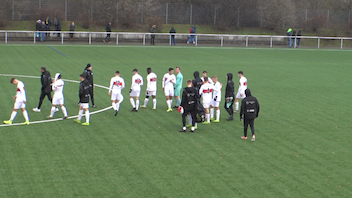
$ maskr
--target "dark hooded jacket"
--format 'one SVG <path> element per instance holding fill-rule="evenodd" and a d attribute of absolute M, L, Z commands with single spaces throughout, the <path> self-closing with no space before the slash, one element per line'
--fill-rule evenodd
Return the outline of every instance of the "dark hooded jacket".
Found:
<path fill-rule="evenodd" d="M 89 101 L 89 90 L 90 86 L 88 81 L 87 79 L 83 79 L 85 80 L 81 81 L 80 85 L 79 92 L 80 103 L 88 103 Z"/>
<path fill-rule="evenodd" d="M 90 70 L 88 70 L 88 66 L 89 67 L 87 64 L 87 68 L 86 66 L 84 73 L 83 71 L 83 75 L 84 75 L 86 80 L 88 80 L 89 84 L 92 85 L 93 85 L 93 72 Z"/>
<path fill-rule="evenodd" d="M 225 94 L 225 98 L 231 97 L 235 98 L 234 97 L 235 86 L 234 83 L 232 79 L 233 79 L 233 75 L 232 73 L 228 73 L 227 76 L 227 80 L 228 80 L 227 82 Z"/>
<path fill-rule="evenodd" d="M 203 84 L 203 81 L 202 80 L 199 76 L 199 72 L 197 71 L 196 70 L 193 74 L 193 75 L 195 79 L 193 80 L 192 81 L 194 87 L 195 87 L 198 91 Z"/>
<path fill-rule="evenodd" d="M 257 100 L 254 96 L 251 95 L 251 91 L 248 89 L 246 89 L 245 92 L 246 98 L 243 99 L 241 105 L 240 117 L 242 118 L 242 115 L 244 115 L 244 119 L 253 119 L 257 118 L 259 114 L 259 110 L 260 108 L 259 104 Z"/>
<path fill-rule="evenodd" d="M 196 110 L 196 104 L 198 101 L 199 96 L 198 91 L 195 87 L 187 87 L 183 90 L 181 106 L 187 111 L 191 111 Z"/>
<path fill-rule="evenodd" d="M 51 76 L 49 71 L 44 71 L 43 73 L 42 71 L 41 79 L 42 89 L 40 89 L 46 93 L 50 93 L 52 91 L 51 86 L 52 81 Z"/>

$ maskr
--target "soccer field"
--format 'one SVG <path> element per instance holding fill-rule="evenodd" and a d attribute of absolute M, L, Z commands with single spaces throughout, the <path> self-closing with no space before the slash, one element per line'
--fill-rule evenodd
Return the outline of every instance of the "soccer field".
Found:
<path fill-rule="evenodd" d="M 12 110 L 16 86 L 9 83 L 12 77 L 2 74 L 23 75 L 27 76 L 17 78 L 25 83 L 27 98 L 27 108 L 31 122 L 45 120 L 50 112 L 51 104 L 45 99 L 40 114 L 31 110 L 37 106 L 40 94 L 40 79 L 29 76 L 40 76 L 40 67 L 45 65 L 53 77 L 58 71 L 64 79 L 78 80 L 87 63 L 92 63 L 95 84 L 107 87 L 115 71 L 119 70 L 126 83 L 123 93 L 125 99 L 116 118 L 113 110 L 109 109 L 91 115 L 90 127 L 75 123 L 73 119 L 31 124 L 27 126 L 0 126 L 0 197 L 301 197 L 352 197 L 351 175 L 352 123 L 350 112 L 352 108 L 350 86 L 352 82 L 351 51 L 341 50 L 269 49 L 239 48 L 221 48 L 136 46 L 0 45 L 0 99 L 0 121 L 8 120 Z M 242 70 L 248 81 L 248 86 L 261 105 L 259 117 L 256 121 L 256 141 L 242 140 L 243 126 L 237 113 L 233 122 L 226 121 L 228 115 L 224 109 L 224 101 L 221 102 L 221 122 L 208 125 L 199 125 L 196 133 L 178 133 L 182 126 L 181 115 L 176 111 L 166 112 L 167 106 L 161 87 L 162 76 L 168 72 L 168 67 L 180 66 L 184 77 L 184 87 L 187 79 L 193 79 L 193 72 L 207 70 L 209 76 L 217 75 L 225 90 L 227 72 L 233 73 L 237 92 L 238 84 L 237 71 Z M 144 79 L 140 100 L 142 105 L 146 86 L 146 67 L 151 67 L 158 76 L 157 110 L 152 110 L 152 100 L 146 108 L 132 113 L 128 90 L 131 85 L 132 69 L 137 68 Z M 70 117 L 78 114 L 78 83 L 66 81 L 64 90 L 65 104 Z M 95 87 L 95 100 L 98 108 L 90 108 L 92 113 L 112 106 L 107 89 Z M 24 119 L 20 111 L 13 123 L 23 123 Z M 55 114 L 55 118 L 62 118 L 61 110 Z"/>

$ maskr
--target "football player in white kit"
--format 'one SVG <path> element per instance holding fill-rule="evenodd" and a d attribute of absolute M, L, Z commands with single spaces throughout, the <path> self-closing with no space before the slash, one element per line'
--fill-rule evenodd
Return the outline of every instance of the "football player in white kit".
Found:
<path fill-rule="evenodd" d="M 112 106 L 115 112 L 115 116 L 116 116 L 119 110 L 121 102 L 123 101 L 123 95 L 121 94 L 121 90 L 125 87 L 125 83 L 123 78 L 120 77 L 120 72 L 118 71 L 115 72 L 115 77 L 112 77 L 110 83 L 108 95 L 112 97 L 111 98 Z"/>
<path fill-rule="evenodd" d="M 212 94 L 215 88 L 214 85 L 210 84 L 208 78 L 209 77 L 204 77 L 204 83 L 199 90 L 199 94 L 200 94 L 203 100 L 203 107 L 205 108 L 206 112 L 206 121 L 203 122 L 203 124 L 210 124 L 210 116 L 209 109 L 212 99 Z"/>
<path fill-rule="evenodd" d="M 203 83 L 205 83 L 204 78 L 207 77 L 208 77 L 208 79 L 209 83 L 214 85 L 214 82 L 211 80 L 213 79 L 207 76 L 207 71 L 203 71 L 201 79 L 202 79 Z"/>
<path fill-rule="evenodd" d="M 162 82 L 162 87 L 166 97 L 167 106 L 168 106 L 167 112 L 171 112 L 172 110 L 171 105 L 172 107 L 172 98 L 174 95 L 174 86 L 176 83 L 176 76 L 173 74 L 174 72 L 173 68 L 169 68 L 169 72 L 164 75 Z"/>
<path fill-rule="evenodd" d="M 156 97 L 157 87 L 157 76 L 154 72 L 153 74 L 151 67 L 147 68 L 147 74 L 148 72 L 147 78 L 147 82 L 146 97 L 144 101 L 144 105 L 140 106 L 145 109 L 149 101 L 149 97 L 152 96 L 153 100 L 153 108 L 151 109 L 155 110 L 156 109 L 157 101 Z"/>
<path fill-rule="evenodd" d="M 143 80 L 142 76 L 138 74 L 138 70 L 136 69 L 134 69 L 133 72 L 134 75 L 132 77 L 132 83 L 130 91 L 130 101 L 133 108 L 132 111 L 137 112 L 139 107 L 139 99 L 141 88 L 141 87 L 143 84 Z M 136 99 L 136 104 L 134 101 L 133 97 L 137 98 Z"/>
<path fill-rule="evenodd" d="M 19 79 L 13 78 L 12 77 L 11 82 L 12 84 L 17 85 L 17 92 L 15 98 L 14 96 L 15 102 L 12 114 L 11 115 L 10 120 L 4 121 L 4 124 L 12 124 L 12 122 L 15 118 L 17 114 L 17 110 L 20 109 L 22 110 L 25 121 L 23 124 L 25 125 L 29 125 L 29 120 L 28 113 L 25 108 L 26 106 L 26 98 L 25 87 L 22 81 L 17 80 Z"/>
<path fill-rule="evenodd" d="M 235 112 L 238 112 L 239 108 L 239 99 L 244 99 L 246 97 L 245 92 L 245 91 L 247 88 L 247 77 L 246 79 L 243 75 L 243 71 L 239 71 L 238 73 L 238 77 L 240 77 L 239 84 L 239 86 L 235 101 Z"/>
<path fill-rule="evenodd" d="M 62 77 L 60 73 L 56 73 L 55 78 L 52 84 L 52 90 L 54 91 L 54 95 L 52 100 L 52 104 L 51 113 L 47 118 L 49 119 L 53 118 L 54 114 L 57 110 L 56 105 L 60 105 L 61 108 L 64 115 L 63 119 L 67 119 L 67 111 L 64 105 L 64 94 L 63 96 L 64 81 L 60 79 Z"/>
<path fill-rule="evenodd" d="M 222 85 L 218 80 L 217 76 L 213 76 L 215 77 L 212 77 L 214 84 L 215 90 L 214 88 L 213 94 L 213 98 L 211 102 L 210 109 L 210 117 L 211 121 L 215 122 L 219 122 L 220 120 L 220 111 L 219 106 L 221 99 L 221 93 Z M 216 118 L 214 121 L 214 106 L 216 110 Z"/>

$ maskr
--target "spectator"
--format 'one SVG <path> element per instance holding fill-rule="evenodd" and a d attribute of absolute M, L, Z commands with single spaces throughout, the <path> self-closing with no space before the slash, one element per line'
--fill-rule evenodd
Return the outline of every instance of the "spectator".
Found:
<path fill-rule="evenodd" d="M 61 31 L 61 22 L 57 19 L 55 17 L 54 23 L 55 27 L 55 31 Z M 60 33 L 56 33 L 57 37 L 60 37 Z"/>
<path fill-rule="evenodd" d="M 291 41 L 291 36 L 292 30 L 290 27 L 287 31 L 288 40 L 287 45 L 288 48 L 291 44 L 292 46 Z"/>
<path fill-rule="evenodd" d="M 151 45 L 155 45 L 154 41 L 155 39 L 155 34 L 153 34 L 154 33 L 156 33 L 156 25 L 153 25 L 151 29 L 150 28 L 150 32 L 151 34 L 152 32 L 151 37 Z"/>
<path fill-rule="evenodd" d="M 51 22 L 49 17 L 47 17 L 45 21 L 45 29 L 46 31 L 50 31 L 51 27 Z M 48 32 L 46 32 L 46 36 L 48 36 L 49 35 L 50 37 L 50 33 Z"/>
<path fill-rule="evenodd" d="M 291 37 L 291 42 L 289 47 L 293 47 L 291 46 L 295 43 L 296 35 L 296 31 L 293 31 Z"/>
<path fill-rule="evenodd" d="M 36 25 L 36 31 L 39 31 L 40 31 L 41 27 L 41 20 L 37 20 Z M 38 32 L 36 34 L 37 39 L 38 38 L 40 37 L 40 33 Z"/>
<path fill-rule="evenodd" d="M 71 32 L 75 31 L 75 24 L 76 23 L 72 22 L 69 28 Z M 73 39 L 73 33 L 70 33 L 70 39 Z"/>
<path fill-rule="evenodd" d="M 109 23 L 106 25 L 106 29 L 107 35 L 103 41 L 106 42 L 111 43 L 110 38 L 111 27 L 111 23 Z"/>
<path fill-rule="evenodd" d="M 171 37 L 170 45 L 171 43 L 171 45 L 174 44 L 175 46 L 175 37 L 176 31 L 173 26 L 170 31 Z"/>
<path fill-rule="evenodd" d="M 298 38 L 297 39 L 297 47 L 300 47 L 300 43 L 301 39 L 300 36 L 302 36 L 301 30 L 299 30 L 297 34 Z"/>
<path fill-rule="evenodd" d="M 45 21 L 41 21 L 40 29 L 41 33 L 40 32 L 41 41 L 44 41 L 45 35 L 46 34 L 42 31 L 45 31 L 46 27 L 45 29 Z"/>
<path fill-rule="evenodd" d="M 192 32 L 193 26 L 189 29 L 190 32 L 190 36 L 187 42 L 188 45 L 192 40 Z"/>

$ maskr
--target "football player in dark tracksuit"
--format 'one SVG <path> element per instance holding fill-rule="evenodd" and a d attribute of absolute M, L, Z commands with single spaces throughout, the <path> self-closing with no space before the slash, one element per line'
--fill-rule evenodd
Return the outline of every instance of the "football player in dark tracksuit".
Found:
<path fill-rule="evenodd" d="M 199 75 L 200 75 L 199 72 L 200 71 L 196 71 L 193 73 L 194 79 L 192 80 L 193 88 L 194 86 L 197 90 L 198 92 L 200 88 L 203 84 L 203 82 Z M 191 127 L 191 123 L 194 121 L 192 121 L 192 117 L 190 114 L 188 115 L 189 125 L 186 126 Z M 199 96 L 198 100 L 200 101 L 200 96 L 201 95 L 197 94 L 198 98 Z M 197 121 L 195 124 L 195 129 L 197 129 Z"/>
<path fill-rule="evenodd" d="M 245 92 L 246 98 L 243 99 L 241 105 L 240 120 L 243 120 L 242 116 L 244 115 L 244 136 L 241 137 L 241 139 L 247 139 L 247 133 L 248 125 L 250 125 L 252 133 L 252 137 L 251 141 L 255 141 L 254 121 L 254 119 L 258 117 L 260 108 L 259 104 L 257 100 L 254 96 L 251 95 L 251 91 L 248 89 L 246 89 Z"/>
<path fill-rule="evenodd" d="M 90 85 L 89 93 L 92 103 L 92 107 L 95 108 L 97 107 L 94 102 L 94 89 L 93 78 L 92 65 L 89 63 L 88 63 L 83 74 L 85 79 L 88 80 L 88 81 Z"/>
<path fill-rule="evenodd" d="M 234 83 L 232 79 L 233 78 L 233 74 L 232 73 L 228 73 L 227 76 L 227 82 L 225 94 L 225 99 L 226 101 L 224 107 L 226 110 L 230 115 L 230 117 L 226 120 L 230 121 L 233 120 L 233 110 L 234 96 L 234 91 L 235 87 Z"/>
<path fill-rule="evenodd" d="M 196 104 L 198 101 L 199 100 L 198 91 L 193 85 L 192 87 L 192 81 L 190 80 L 187 81 L 187 86 L 183 91 L 181 104 L 179 108 L 183 109 L 184 113 L 183 111 L 182 117 L 183 127 L 180 131 L 181 132 L 186 132 L 186 117 L 189 113 L 192 119 L 192 126 L 190 132 L 195 132 L 196 114 Z"/>
<path fill-rule="evenodd" d="M 52 81 L 51 77 L 50 72 L 46 70 L 46 67 L 41 67 L 41 73 L 42 71 L 41 79 L 41 83 L 42 85 L 40 98 L 39 102 L 38 107 L 34 108 L 33 111 L 36 112 L 40 112 L 41 110 L 42 103 L 46 95 L 51 104 L 52 102 L 52 98 L 51 94 L 52 90 L 51 85 Z"/>
<path fill-rule="evenodd" d="M 90 85 L 88 80 L 86 79 L 84 74 L 82 74 L 80 75 L 80 79 L 79 96 L 80 100 L 79 103 L 80 107 L 79 108 L 78 118 L 75 120 L 77 123 L 81 123 L 81 119 L 83 115 L 83 109 L 85 112 L 86 122 L 81 124 L 87 126 L 89 125 L 90 114 L 89 113 L 89 95 Z"/>

